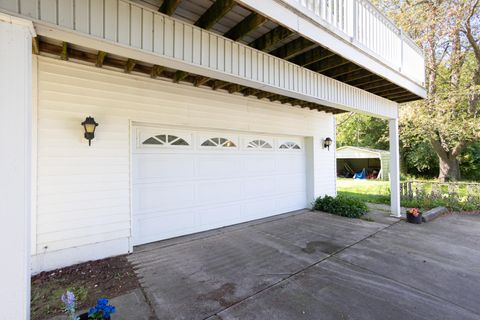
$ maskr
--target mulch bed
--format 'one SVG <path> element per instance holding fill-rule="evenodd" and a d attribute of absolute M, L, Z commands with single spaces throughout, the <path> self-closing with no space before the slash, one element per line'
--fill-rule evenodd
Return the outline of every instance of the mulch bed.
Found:
<path fill-rule="evenodd" d="M 31 282 L 32 286 L 31 293 L 31 320 L 44 320 L 59 314 L 63 313 L 62 305 L 60 300 L 61 294 L 68 290 L 73 291 L 77 298 L 77 310 L 88 309 L 96 304 L 97 299 L 104 297 L 109 299 L 126 293 L 140 287 L 138 280 L 134 272 L 133 267 L 127 259 L 125 255 L 106 259 L 93 261 L 47 272 L 43 272 L 32 277 Z"/>

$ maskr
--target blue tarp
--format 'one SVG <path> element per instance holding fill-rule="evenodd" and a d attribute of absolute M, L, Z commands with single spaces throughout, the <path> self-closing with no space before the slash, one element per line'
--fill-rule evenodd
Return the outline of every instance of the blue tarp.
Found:
<path fill-rule="evenodd" d="M 355 173 L 353 178 L 356 179 L 366 179 L 367 175 L 366 173 L 366 169 L 365 168 L 363 169 L 362 170 Z"/>

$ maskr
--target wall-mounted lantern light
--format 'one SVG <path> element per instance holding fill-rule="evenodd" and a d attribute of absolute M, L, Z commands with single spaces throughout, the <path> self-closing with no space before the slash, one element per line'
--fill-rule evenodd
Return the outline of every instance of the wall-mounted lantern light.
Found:
<path fill-rule="evenodd" d="M 91 146 L 91 140 L 95 138 L 94 137 L 95 130 L 98 125 L 98 123 L 96 123 L 93 117 L 88 117 L 80 124 L 83 126 L 85 131 L 84 136 L 89 142 L 89 146 Z"/>
<path fill-rule="evenodd" d="M 328 148 L 326 149 L 329 150 L 329 148 L 332 143 L 332 139 L 329 137 L 327 137 L 324 141 L 324 148 Z"/>

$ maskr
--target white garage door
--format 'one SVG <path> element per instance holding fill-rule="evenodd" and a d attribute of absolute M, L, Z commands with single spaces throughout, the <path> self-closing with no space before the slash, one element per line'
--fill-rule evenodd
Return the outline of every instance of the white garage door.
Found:
<path fill-rule="evenodd" d="M 274 215 L 306 207 L 306 167 L 304 144 L 304 139 L 299 137 L 271 136 L 215 131 L 177 130 L 156 128 L 138 127 L 134 131 L 133 164 L 133 236 L 135 245 L 211 229 Z"/>

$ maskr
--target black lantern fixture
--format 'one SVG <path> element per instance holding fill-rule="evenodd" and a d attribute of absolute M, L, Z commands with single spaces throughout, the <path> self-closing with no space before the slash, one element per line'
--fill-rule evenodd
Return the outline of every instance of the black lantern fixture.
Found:
<path fill-rule="evenodd" d="M 332 143 L 332 139 L 329 137 L 327 137 L 324 141 L 324 148 L 328 148 L 326 149 L 329 150 L 329 148 Z"/>
<path fill-rule="evenodd" d="M 99 124 L 95 122 L 94 118 L 89 116 L 81 124 L 84 128 L 85 131 L 84 136 L 89 142 L 89 146 L 91 146 L 91 140 L 95 138 L 94 137 L 95 130 L 98 125 Z"/>

